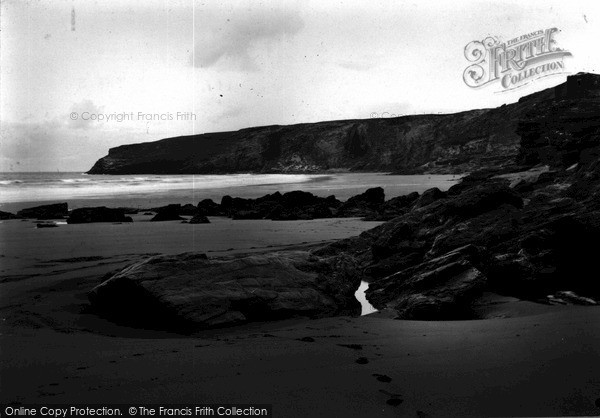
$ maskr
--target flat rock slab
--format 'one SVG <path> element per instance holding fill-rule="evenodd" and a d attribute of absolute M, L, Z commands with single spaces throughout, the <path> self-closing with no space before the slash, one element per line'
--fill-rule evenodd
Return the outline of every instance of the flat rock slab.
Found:
<path fill-rule="evenodd" d="M 297 316 L 317 317 L 360 312 L 360 304 L 354 299 L 354 293 L 360 282 L 355 261 L 349 256 L 318 257 L 306 251 L 287 251 L 263 254 L 214 259 L 208 259 L 204 254 L 186 253 L 178 255 L 156 256 L 127 267 L 93 289 L 88 296 L 94 308 L 100 313 L 116 321 L 146 327 L 183 327 L 204 328 L 233 325 L 249 321 L 281 319 Z"/>

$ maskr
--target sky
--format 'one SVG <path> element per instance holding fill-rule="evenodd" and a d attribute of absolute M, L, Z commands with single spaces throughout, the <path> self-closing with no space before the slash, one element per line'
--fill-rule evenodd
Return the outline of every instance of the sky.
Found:
<path fill-rule="evenodd" d="M 583 71 L 600 73 L 600 1 L 452 1 L 226 1 L 55 1 L 4 1 L 0 2 L 0 171 L 86 171 L 112 147 L 124 144 L 153 141 L 168 137 L 238 129 L 255 126 L 428 113 L 445 113 L 498 106 L 564 81 L 567 75 Z M 466 85 L 462 75 L 470 63 L 465 56 L 466 44 L 492 37 L 504 42 L 528 33 L 555 27 L 560 30 L 554 37 L 557 46 L 573 54 L 565 59 L 562 74 L 542 78 L 517 89 L 503 90 L 498 82 L 474 89 Z"/>

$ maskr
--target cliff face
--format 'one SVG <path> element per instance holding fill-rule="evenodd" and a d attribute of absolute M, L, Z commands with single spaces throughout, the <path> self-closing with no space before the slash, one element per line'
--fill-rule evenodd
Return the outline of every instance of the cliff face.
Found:
<path fill-rule="evenodd" d="M 462 173 L 485 167 L 503 167 L 514 163 L 519 155 L 520 134 L 528 129 L 524 124 L 516 131 L 523 116 L 535 113 L 541 108 L 551 108 L 558 102 L 578 100 L 571 93 L 568 98 L 560 97 L 571 88 L 568 81 L 562 85 L 527 96 L 516 103 L 493 109 L 476 110 L 444 115 L 419 115 L 391 118 L 333 121 L 285 126 L 269 126 L 243 129 L 238 131 L 169 138 L 154 142 L 120 146 L 112 149 L 91 168 L 89 174 L 199 174 L 253 172 L 258 173 L 311 173 L 334 169 L 358 171 L 389 171 L 401 173 Z M 569 77 L 570 82 L 581 90 L 581 84 Z"/>

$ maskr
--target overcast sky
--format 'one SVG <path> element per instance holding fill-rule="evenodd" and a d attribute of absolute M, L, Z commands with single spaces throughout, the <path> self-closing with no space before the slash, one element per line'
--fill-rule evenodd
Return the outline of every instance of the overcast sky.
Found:
<path fill-rule="evenodd" d="M 160 1 L 128 2 L 68 0 L 64 1 L 2 1 L 1 6 L 0 60 L 1 82 L 0 171 L 85 171 L 114 145 L 151 141 L 166 137 L 273 124 L 288 124 L 338 119 L 369 118 L 372 113 L 404 114 L 448 112 L 495 106 L 516 101 L 519 97 L 565 81 L 566 74 L 537 80 L 520 89 L 500 93 L 499 85 L 471 89 L 463 81 L 463 72 L 469 64 L 463 53 L 467 43 L 493 36 L 505 41 L 524 34 L 553 27 L 562 31 L 555 38 L 558 46 L 574 54 L 563 62 L 567 73 L 600 72 L 600 1 L 582 1 L 372 1 Z M 128 114 L 131 120 L 88 121 L 95 114 Z M 177 120 L 177 113 L 195 113 L 196 120 Z M 169 119 L 164 120 L 138 115 L 142 112 Z"/>

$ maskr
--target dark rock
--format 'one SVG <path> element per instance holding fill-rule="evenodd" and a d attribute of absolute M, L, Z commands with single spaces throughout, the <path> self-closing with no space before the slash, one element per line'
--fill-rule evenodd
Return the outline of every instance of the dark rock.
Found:
<path fill-rule="evenodd" d="M 157 208 L 157 212 L 155 216 L 150 220 L 154 222 L 161 221 L 183 220 L 184 219 L 179 215 L 181 210 L 181 204 L 171 204 L 161 208 Z"/>
<path fill-rule="evenodd" d="M 56 204 L 45 205 L 29 208 L 23 209 L 17 212 L 17 216 L 24 218 L 33 218 L 41 220 L 50 219 L 64 219 L 64 217 L 68 216 L 68 203 L 58 203 Z"/>
<path fill-rule="evenodd" d="M 322 199 L 316 196 L 311 193 L 297 190 L 285 193 L 281 196 L 281 200 L 283 205 L 289 207 L 302 207 L 311 206 L 320 203 Z"/>
<path fill-rule="evenodd" d="M 589 157 L 588 150 L 598 147 L 598 140 L 600 136 L 600 101 L 597 97 L 592 99 L 570 100 L 561 100 L 544 103 L 526 113 L 520 118 L 516 132 L 521 136 L 519 157 L 519 161 L 525 164 L 533 165 L 542 163 L 558 168 L 565 168 L 578 163 L 584 163 Z"/>
<path fill-rule="evenodd" d="M 446 194 L 437 188 L 432 188 L 425 191 L 417 200 L 415 204 L 415 208 L 421 208 L 427 206 L 436 201 L 440 199 L 444 199 L 446 196 Z"/>
<path fill-rule="evenodd" d="M 572 303 L 581 305 L 594 306 L 598 304 L 596 301 L 590 298 L 580 296 L 575 293 L 571 291 L 560 291 L 555 293 L 556 297 L 561 299 L 566 300 Z"/>
<path fill-rule="evenodd" d="M 486 282 L 486 277 L 472 264 L 479 261 L 480 257 L 478 248 L 468 245 L 418 265 L 396 273 L 385 278 L 371 282 L 367 291 L 367 299 L 377 308 L 391 307 L 397 311 L 400 319 L 436 320 L 465 319 L 471 318 L 471 304 L 475 296 L 479 295 Z"/>
<path fill-rule="evenodd" d="M 396 197 L 386 201 L 383 205 L 379 206 L 377 214 L 365 217 L 365 220 L 387 221 L 404 214 L 408 212 L 415 201 L 419 198 L 419 194 L 416 192 L 409 193 L 411 194 Z"/>
<path fill-rule="evenodd" d="M 197 206 L 198 212 L 206 216 L 222 216 L 225 214 L 222 210 L 220 205 L 216 203 L 211 199 L 205 199 L 200 201 Z"/>
<path fill-rule="evenodd" d="M 92 305 L 99 312 L 117 321 L 143 326 L 156 327 L 183 327 L 200 328 L 231 325 L 247 321 L 280 319 L 298 316 L 316 317 L 359 312 L 360 306 L 353 295 L 360 282 L 355 261 L 348 256 L 318 257 L 303 251 L 290 251 L 246 256 L 236 256 L 220 259 L 210 259 L 190 253 L 173 256 L 156 256 L 128 267 L 92 290 L 89 295 Z"/>
<path fill-rule="evenodd" d="M 101 222 L 133 222 L 132 218 L 125 215 L 123 209 L 119 209 L 103 207 L 88 207 L 84 208 L 73 209 L 67 221 L 68 224 L 92 223 Z"/>
<path fill-rule="evenodd" d="M 341 203 L 333 195 L 323 199 L 308 192 L 298 191 L 292 191 L 282 195 L 278 192 L 260 197 L 256 199 L 233 198 L 229 196 L 223 196 L 220 208 L 220 212 L 235 219 L 261 219 L 284 220 L 305 220 L 317 218 L 327 218 L 333 216 L 332 208 L 338 207 Z"/>
<path fill-rule="evenodd" d="M 355 217 L 372 216 L 376 215 L 381 206 L 384 204 L 385 198 L 384 190 L 380 187 L 378 187 L 369 189 L 363 193 L 350 198 L 344 203 L 341 206 L 338 210 L 336 216 L 339 217 Z"/>
<path fill-rule="evenodd" d="M 58 225 L 54 222 L 39 222 L 41 223 L 36 223 L 36 227 L 39 228 L 49 228 L 58 227 Z"/>
<path fill-rule="evenodd" d="M 21 217 L 16 215 L 9 212 L 0 211 L 0 220 L 1 220 L 20 219 Z"/>
<path fill-rule="evenodd" d="M 197 214 L 199 209 L 195 206 L 191 204 L 184 204 L 179 210 L 179 215 L 184 216 L 193 216 Z"/>
<path fill-rule="evenodd" d="M 445 215 L 463 218 L 471 218 L 492 210 L 496 209 L 503 205 L 511 205 L 517 208 L 523 208 L 523 201 L 519 194 L 513 189 L 502 183 L 490 183 L 474 186 L 457 195 L 452 199 L 447 202 L 443 211 Z"/>
<path fill-rule="evenodd" d="M 528 181 L 524 180 L 521 180 L 513 187 L 515 191 L 516 192 L 520 194 L 528 193 L 532 191 L 533 191 L 534 187 L 532 183 Z"/>
<path fill-rule="evenodd" d="M 196 214 L 196 215 L 192 217 L 189 221 L 190 224 L 203 224 L 210 223 L 210 222 L 207 217 L 201 214 Z"/>

